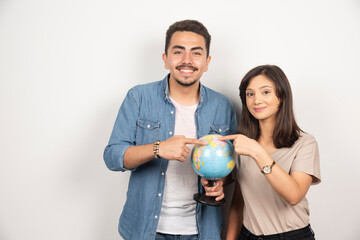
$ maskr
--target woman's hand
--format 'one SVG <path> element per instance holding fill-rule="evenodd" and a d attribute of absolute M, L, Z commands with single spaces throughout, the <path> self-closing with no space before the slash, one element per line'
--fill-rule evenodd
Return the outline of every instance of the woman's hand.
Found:
<path fill-rule="evenodd" d="M 236 134 L 234 135 L 230 135 L 222 137 L 220 140 L 233 140 L 234 149 L 237 154 L 240 155 L 246 155 L 250 156 L 254 158 L 257 153 L 262 150 L 262 148 L 259 143 L 255 140 L 247 137 L 247 136 L 240 134 Z"/>

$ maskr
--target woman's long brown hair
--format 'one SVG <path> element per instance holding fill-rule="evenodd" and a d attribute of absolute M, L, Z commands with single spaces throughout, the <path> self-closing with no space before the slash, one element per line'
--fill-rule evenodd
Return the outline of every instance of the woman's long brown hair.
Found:
<path fill-rule="evenodd" d="M 285 74 L 278 66 L 272 65 L 262 65 L 252 69 L 246 74 L 242 80 L 239 88 L 240 92 L 240 96 L 242 103 L 242 112 L 239 125 L 239 133 L 247 136 L 253 139 L 258 140 L 260 136 L 261 132 L 259 125 L 259 120 L 253 117 L 249 111 L 246 104 L 246 89 L 252 79 L 260 74 L 265 76 L 274 83 L 276 90 L 276 96 L 279 98 L 280 102 L 278 110 L 275 116 L 275 124 L 273 134 L 273 141 L 276 148 L 291 147 L 299 137 L 302 130 L 299 127 L 296 122 L 293 110 L 293 104 L 291 86 Z"/>

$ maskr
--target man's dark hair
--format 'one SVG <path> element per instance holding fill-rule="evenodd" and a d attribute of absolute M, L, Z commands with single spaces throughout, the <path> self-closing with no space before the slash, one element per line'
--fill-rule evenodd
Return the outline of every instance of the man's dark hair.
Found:
<path fill-rule="evenodd" d="M 259 120 L 252 116 L 247 107 L 246 102 L 246 89 L 252 79 L 257 76 L 261 75 L 265 76 L 274 83 L 276 90 L 276 96 L 279 98 L 280 102 L 276 116 L 275 124 L 273 134 L 273 139 L 274 145 L 278 148 L 291 147 L 299 137 L 302 130 L 299 127 L 296 122 L 293 109 L 293 102 L 290 84 L 285 74 L 278 66 L 272 65 L 262 65 L 254 68 L 247 73 L 242 80 L 239 88 L 240 92 L 240 96 L 242 103 L 242 112 L 239 125 L 239 133 L 247 136 L 253 139 L 258 140 L 260 136 Z"/>
<path fill-rule="evenodd" d="M 174 33 L 178 31 L 186 31 L 195 33 L 200 35 L 204 37 L 206 46 L 207 56 L 209 56 L 209 51 L 210 47 L 211 37 L 206 28 L 203 24 L 198 21 L 194 20 L 182 20 L 184 21 L 180 21 L 176 22 L 169 27 L 166 33 L 165 50 L 165 52 L 166 56 L 168 51 L 167 51 L 170 44 L 171 39 Z"/>

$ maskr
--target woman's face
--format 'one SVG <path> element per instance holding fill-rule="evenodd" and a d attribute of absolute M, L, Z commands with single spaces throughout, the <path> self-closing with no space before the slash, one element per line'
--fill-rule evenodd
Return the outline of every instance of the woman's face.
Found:
<path fill-rule="evenodd" d="M 261 121 L 270 121 L 275 122 L 275 116 L 279 106 L 280 102 L 279 98 L 276 95 L 276 89 L 274 83 L 270 79 L 263 75 L 258 75 L 250 80 L 249 84 L 246 89 L 246 104 L 249 111 L 255 118 Z"/>

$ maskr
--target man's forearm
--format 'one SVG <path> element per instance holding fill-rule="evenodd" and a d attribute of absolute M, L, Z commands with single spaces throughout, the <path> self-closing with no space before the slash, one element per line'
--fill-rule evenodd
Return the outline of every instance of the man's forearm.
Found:
<path fill-rule="evenodd" d="M 132 169 L 137 167 L 153 159 L 154 159 L 153 148 L 153 144 L 148 144 L 146 145 L 132 146 L 128 148 L 125 152 L 124 157 L 124 167 L 128 169 Z"/>

